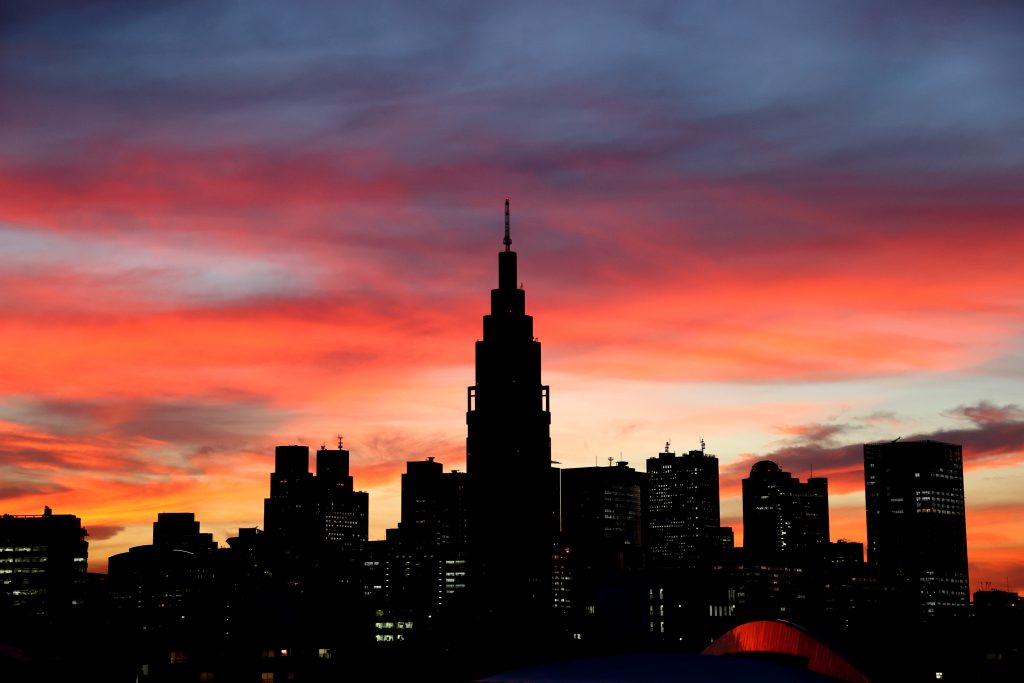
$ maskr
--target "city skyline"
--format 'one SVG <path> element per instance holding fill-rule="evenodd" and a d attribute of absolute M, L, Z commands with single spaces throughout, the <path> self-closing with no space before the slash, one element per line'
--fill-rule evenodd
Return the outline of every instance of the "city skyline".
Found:
<path fill-rule="evenodd" d="M 963 445 L 971 583 L 1024 590 L 1024 534 L 1019 521 L 1024 435 L 1020 254 L 1022 206 L 1009 192 L 1020 179 L 1021 90 L 1012 88 L 1019 11 L 912 8 L 884 16 L 796 4 L 767 16 L 724 17 L 705 8 L 620 15 L 609 7 L 572 17 L 528 9 L 462 19 L 415 14 L 401 4 L 365 19 L 378 41 L 350 33 L 351 48 L 333 40 L 354 18 L 328 7 L 302 18 L 233 7 L 186 37 L 203 12 L 196 4 L 152 14 L 120 8 L 17 13 L 2 31 L 10 50 L 0 65 L 5 129 L 0 155 L 0 231 L 5 367 L 0 398 L 0 511 L 13 514 L 70 513 L 90 531 L 90 570 L 101 569 L 107 556 L 146 542 L 158 512 L 193 512 L 220 543 L 242 526 L 262 525 L 262 500 L 276 445 L 333 443 L 343 433 L 357 487 L 370 492 L 370 538 L 398 522 L 399 482 L 407 461 L 433 456 L 447 468 L 465 470 L 465 387 L 473 383 L 473 349 L 501 243 L 501 200 L 511 195 L 513 232 L 552 396 L 552 457 L 567 468 L 623 459 L 638 469 L 670 439 L 677 453 L 696 449 L 702 437 L 721 462 L 722 523 L 742 538 L 740 482 L 756 459 L 771 459 L 798 478 L 828 477 L 832 537 L 866 542 L 861 443 L 927 437 Z M 75 42 L 57 42 L 71 21 L 83 28 Z M 686 59 L 703 68 L 667 70 L 665 62 Z M 677 45 L 670 32 L 699 26 Z M 456 59 L 459 44 L 476 59 Z M 747 50 L 721 48 L 748 39 Z"/>

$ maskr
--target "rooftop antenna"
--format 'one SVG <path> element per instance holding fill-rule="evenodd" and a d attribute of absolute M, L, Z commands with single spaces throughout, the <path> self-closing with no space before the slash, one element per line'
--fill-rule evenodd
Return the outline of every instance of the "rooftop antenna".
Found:
<path fill-rule="evenodd" d="M 671 440 L 667 440 L 665 446 L 665 453 L 669 453 L 670 452 L 670 448 Z"/>
<path fill-rule="evenodd" d="M 701 436 L 700 440 L 700 444 L 702 455 L 705 451 L 705 441 Z"/>
<path fill-rule="evenodd" d="M 340 434 L 337 435 L 337 440 L 338 448 L 339 450 L 343 450 L 343 436 Z"/>
<path fill-rule="evenodd" d="M 610 467 L 612 466 L 614 459 L 611 455 L 607 459 Z"/>
<path fill-rule="evenodd" d="M 504 243 L 506 252 L 510 251 L 511 242 L 510 233 L 510 201 L 508 197 L 505 198 L 505 226 Z"/>
<path fill-rule="evenodd" d="M 324 442 L 322 441 L 320 448 L 320 450 L 326 450 L 326 442 Z"/>

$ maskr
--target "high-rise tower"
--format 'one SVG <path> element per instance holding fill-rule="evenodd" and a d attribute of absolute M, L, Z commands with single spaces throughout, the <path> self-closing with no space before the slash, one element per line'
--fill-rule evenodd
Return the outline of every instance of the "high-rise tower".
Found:
<path fill-rule="evenodd" d="M 878 567 L 884 586 L 903 599 L 906 608 L 915 610 L 921 620 L 926 622 L 965 616 L 969 605 L 967 552 L 962 457 L 962 446 L 934 441 L 898 441 L 864 445 L 866 510 L 867 514 L 868 561 Z"/>
<path fill-rule="evenodd" d="M 744 539 L 744 549 L 758 553 L 826 553 L 829 541 L 829 519 L 827 478 L 811 477 L 804 484 L 770 460 L 760 460 L 752 466 L 749 478 L 742 479 Z"/>
<path fill-rule="evenodd" d="M 720 528 L 720 511 L 718 461 L 716 457 L 701 450 L 692 450 L 677 457 L 666 444 L 666 451 L 647 460 L 648 492 L 645 516 L 645 545 L 650 566 L 657 569 L 692 570 L 702 566 L 714 549 L 731 546 L 731 530 Z"/>
<path fill-rule="evenodd" d="M 467 393 L 467 469 L 470 487 L 469 548 L 470 555 L 469 582 L 476 604 L 498 623 L 509 625 L 533 617 L 550 606 L 555 503 L 550 496 L 551 461 L 549 388 L 541 382 L 541 346 L 533 334 L 533 318 L 525 313 L 525 291 L 517 285 L 517 253 L 511 250 L 509 203 L 506 199 L 504 249 L 499 255 L 499 284 L 491 293 L 491 312 L 483 317 L 483 339 L 476 342 L 476 381 Z"/>

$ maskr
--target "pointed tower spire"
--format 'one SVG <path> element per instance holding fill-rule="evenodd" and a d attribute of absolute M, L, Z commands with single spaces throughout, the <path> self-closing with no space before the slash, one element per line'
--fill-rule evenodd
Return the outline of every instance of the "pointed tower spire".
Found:
<path fill-rule="evenodd" d="M 506 198 L 505 203 L 505 226 L 504 243 L 506 252 L 510 251 L 511 242 L 510 233 L 510 202 L 509 198 Z"/>

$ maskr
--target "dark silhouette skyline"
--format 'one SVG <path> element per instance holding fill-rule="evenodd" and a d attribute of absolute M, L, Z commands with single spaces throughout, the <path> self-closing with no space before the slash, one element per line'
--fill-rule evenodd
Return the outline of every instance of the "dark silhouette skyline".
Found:
<path fill-rule="evenodd" d="M 73 515 L 1 519 L 0 573 L 9 612 L 36 618 L 33 628 L 17 637 L 52 674 L 68 675 L 69 653 L 108 637 L 122 646 L 103 666 L 111 680 L 139 676 L 154 681 L 244 680 L 254 674 L 321 680 L 335 677 L 351 662 L 375 666 L 384 677 L 462 680 L 518 666 L 589 655 L 664 651 L 722 653 L 736 649 L 717 638 L 746 629 L 764 635 L 747 655 L 772 658 L 803 672 L 813 658 L 771 644 L 775 626 L 751 626 L 783 620 L 801 627 L 800 647 L 813 652 L 819 636 L 833 644 L 853 680 L 895 681 L 938 678 L 965 682 L 975 675 L 1014 676 L 1024 662 L 1012 639 L 987 645 L 971 635 L 972 619 L 988 634 L 1001 625 L 1018 628 L 1020 606 L 1014 594 L 983 593 L 980 612 L 969 608 L 961 446 L 930 441 L 898 441 L 863 445 L 869 538 L 867 562 L 860 543 L 830 542 L 827 478 L 814 476 L 804 484 L 769 459 L 756 462 L 743 483 L 745 543 L 736 548 L 731 528 L 721 526 L 719 460 L 703 448 L 678 455 L 667 444 L 639 473 L 622 461 L 604 467 L 554 468 L 551 459 L 550 388 L 541 381 L 541 351 L 517 276 L 517 255 L 511 248 L 509 200 L 505 202 L 504 250 L 499 253 L 498 280 L 476 349 L 476 381 L 467 391 L 467 472 L 447 471 L 434 457 L 409 461 L 402 477 L 401 519 L 382 541 L 368 541 L 368 493 L 357 490 L 348 450 L 319 448 L 313 473 L 308 445 L 277 446 L 262 530 L 245 527 L 221 549 L 191 512 L 161 512 L 153 526 L 152 542 L 111 558 L 109 575 L 83 594 L 78 555 L 67 574 L 67 557 L 45 565 L 41 549 L 54 519 L 69 521 L 82 545 L 85 532 Z M 41 630 L 53 625 L 82 636 L 76 647 L 63 651 Z M 20 600 L 35 573 L 40 594 L 51 593 L 59 602 Z M 85 620 L 97 624 L 94 634 L 81 630 Z"/>
<path fill-rule="evenodd" d="M 804 479 L 811 461 L 835 495 L 834 536 L 865 539 L 864 520 L 852 507 L 864 484 L 857 465 L 863 441 L 926 438 L 964 445 L 972 579 L 1024 591 L 1024 574 L 1000 538 L 1022 538 L 1023 503 L 1007 483 L 1024 469 L 1024 416 L 1020 396 L 1022 209 L 1018 202 L 1022 88 L 1017 87 L 1022 7 L 1017 3 L 912 3 L 898 12 L 879 11 L 878 0 L 847 6 L 788 0 L 786 12 L 755 3 L 727 13 L 714 3 L 653 2 L 565 8 L 540 4 L 448 7 L 313 0 L 305 6 L 92 3 L 8 1 L 0 36 L 13 52 L 0 69 L 3 86 L 0 231 L 5 371 L 0 399 L 3 510 L 37 515 L 44 505 L 76 512 L 91 531 L 91 570 L 105 571 L 107 557 L 147 541 L 149 524 L 162 510 L 194 509 L 222 545 L 238 525 L 259 523 L 266 478 L 261 458 L 279 444 L 318 444 L 342 430 L 355 457 L 353 469 L 371 495 L 370 536 L 379 540 L 399 516 L 399 479 L 407 458 L 432 456 L 465 471 L 462 390 L 471 383 L 465 350 L 494 272 L 484 254 L 501 248 L 500 199 L 517 197 L 516 249 L 544 350 L 544 378 L 557 394 L 553 457 L 572 467 L 621 456 L 635 467 L 670 437 L 686 451 L 707 435 L 725 472 L 763 455 Z M 741 534 L 739 488 L 721 489 L 723 521 Z"/>

